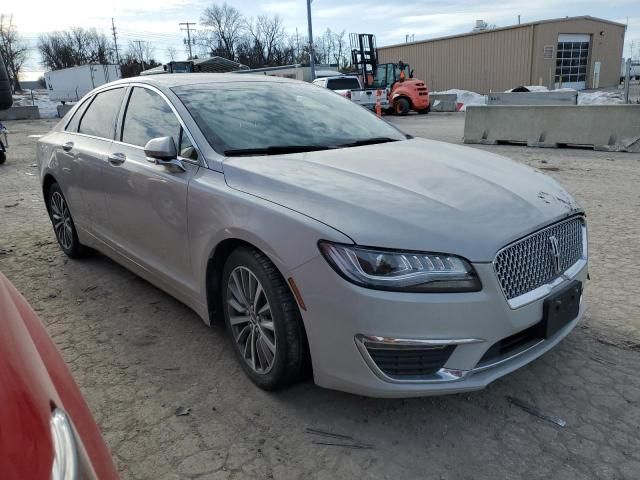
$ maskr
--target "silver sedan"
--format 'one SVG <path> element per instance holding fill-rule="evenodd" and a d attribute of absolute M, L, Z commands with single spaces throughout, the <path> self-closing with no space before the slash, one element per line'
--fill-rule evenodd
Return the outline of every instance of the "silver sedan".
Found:
<path fill-rule="evenodd" d="M 238 359 L 250 379 L 263 389 L 278 389 L 311 374 L 319 386 L 373 396 L 402 397 L 475 390 L 528 363 L 553 347 L 573 329 L 584 311 L 582 293 L 587 274 L 587 241 L 585 215 L 562 186 L 539 172 L 480 150 L 411 137 L 329 90 L 285 79 L 233 75 L 181 74 L 128 79 L 105 85 L 84 97 L 51 132 L 38 141 L 37 152 L 45 201 L 60 248 L 71 257 L 80 257 L 91 248 L 100 251 L 190 306 L 206 323 L 225 322 Z"/>

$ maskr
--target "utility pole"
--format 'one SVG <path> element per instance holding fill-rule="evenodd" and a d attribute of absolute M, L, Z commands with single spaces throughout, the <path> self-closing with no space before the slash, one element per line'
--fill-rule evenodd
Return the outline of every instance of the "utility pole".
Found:
<path fill-rule="evenodd" d="M 631 56 L 626 61 L 625 66 L 624 89 L 624 100 L 625 104 L 629 104 L 629 100 L 630 80 L 631 80 L 630 75 L 632 63 Z"/>
<path fill-rule="evenodd" d="M 311 76 L 311 81 L 315 80 L 316 77 L 315 72 L 315 64 L 313 42 L 312 25 L 311 10 L 311 6 L 312 0 L 307 0 L 307 7 L 308 25 L 309 47 L 310 64 Z"/>
<path fill-rule="evenodd" d="M 114 43 L 115 47 L 116 57 L 118 65 L 120 65 L 120 60 L 118 47 L 117 38 L 116 28 L 114 23 L 114 19 L 112 16 L 112 28 Z"/>
<path fill-rule="evenodd" d="M 186 31 L 187 33 L 187 37 L 186 42 L 188 46 L 189 50 L 189 60 L 193 59 L 192 51 L 191 30 L 195 31 L 196 30 L 191 28 L 192 25 L 196 25 L 196 23 L 192 22 L 184 22 L 178 24 L 181 26 L 185 24 L 186 28 L 181 28 L 181 31 Z"/>
<path fill-rule="evenodd" d="M 139 55 L 140 53 L 140 58 L 142 65 L 142 69 L 145 70 L 144 53 L 143 55 L 142 41 L 140 40 L 133 40 L 133 43 L 137 44 Z"/>

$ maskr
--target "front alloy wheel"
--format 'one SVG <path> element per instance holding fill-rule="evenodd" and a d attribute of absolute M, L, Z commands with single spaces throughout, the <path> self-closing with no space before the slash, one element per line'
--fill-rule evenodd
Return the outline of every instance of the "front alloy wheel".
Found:
<path fill-rule="evenodd" d="M 248 246 L 242 246 L 233 251 L 226 260 L 222 274 L 221 299 L 227 330 L 232 338 L 234 351 L 248 377 L 257 385 L 266 390 L 276 390 L 299 380 L 309 369 L 309 357 L 307 343 L 302 320 L 297 304 L 286 282 L 274 264 L 261 252 Z"/>
<path fill-rule="evenodd" d="M 232 271 L 228 281 L 227 296 L 227 303 L 231 332 L 235 342 L 245 361 L 253 371 L 259 374 L 268 373 L 273 367 L 277 346 L 274 323 L 271 313 L 271 309 L 262 285 L 255 275 L 247 267 L 239 266 Z"/>

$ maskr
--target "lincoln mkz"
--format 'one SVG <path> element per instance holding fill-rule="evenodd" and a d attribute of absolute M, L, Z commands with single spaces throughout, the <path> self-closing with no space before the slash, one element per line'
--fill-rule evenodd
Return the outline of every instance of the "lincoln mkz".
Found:
<path fill-rule="evenodd" d="M 540 356 L 556 345 L 573 329 L 585 310 L 582 294 L 587 275 L 587 236 L 584 212 L 557 182 L 539 172 L 486 151 L 412 137 L 330 90 L 292 80 L 229 74 L 170 74 L 119 80 L 93 91 L 80 101 L 51 132 L 39 140 L 37 150 L 43 193 L 58 243 L 67 256 L 79 257 L 90 248 L 100 251 L 191 307 L 206 323 L 225 322 L 236 356 L 251 381 L 271 391 L 297 381 L 311 372 L 318 386 L 372 396 L 403 397 L 477 390 Z"/>

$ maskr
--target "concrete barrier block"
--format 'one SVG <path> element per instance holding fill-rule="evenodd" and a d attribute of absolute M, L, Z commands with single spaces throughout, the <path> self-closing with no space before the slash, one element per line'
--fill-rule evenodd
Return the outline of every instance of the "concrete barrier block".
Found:
<path fill-rule="evenodd" d="M 21 120 L 40 119 L 40 114 L 38 106 L 14 106 L 6 110 L 0 110 L 0 121 Z"/>
<path fill-rule="evenodd" d="M 515 92 L 489 93 L 487 103 L 489 105 L 577 105 L 578 91 L 551 91 L 549 92 Z"/>
<path fill-rule="evenodd" d="M 456 112 L 457 94 L 430 94 L 429 96 L 431 104 L 431 111 L 436 112 Z"/>
<path fill-rule="evenodd" d="M 465 119 L 464 142 L 485 144 L 516 143 L 536 147 L 591 146 L 595 150 L 629 152 L 640 152 L 640 105 L 577 105 L 573 106 L 468 106 Z"/>
<path fill-rule="evenodd" d="M 57 105 L 57 113 L 59 118 L 63 117 L 72 109 L 74 105 L 72 104 L 67 104 L 69 103 L 62 105 L 64 104 Z"/>

